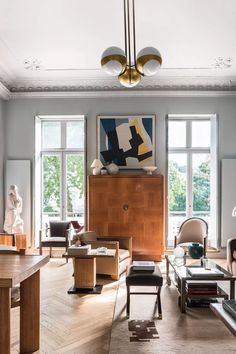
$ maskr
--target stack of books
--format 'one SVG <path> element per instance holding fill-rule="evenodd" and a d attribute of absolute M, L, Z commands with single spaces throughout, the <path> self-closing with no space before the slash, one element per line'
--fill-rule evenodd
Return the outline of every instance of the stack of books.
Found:
<path fill-rule="evenodd" d="M 187 267 L 187 270 L 192 277 L 212 277 L 224 277 L 224 273 L 221 271 L 215 268 L 210 269 L 206 269 L 202 267 Z"/>
<path fill-rule="evenodd" d="M 152 271 L 152 273 L 155 269 L 155 263 L 152 261 L 133 261 L 133 264 L 132 269 L 135 271 Z"/>
<path fill-rule="evenodd" d="M 213 281 L 207 281 L 209 282 L 203 281 L 187 281 L 186 286 L 186 291 L 188 295 L 207 295 L 212 296 L 217 295 L 217 282 Z"/>

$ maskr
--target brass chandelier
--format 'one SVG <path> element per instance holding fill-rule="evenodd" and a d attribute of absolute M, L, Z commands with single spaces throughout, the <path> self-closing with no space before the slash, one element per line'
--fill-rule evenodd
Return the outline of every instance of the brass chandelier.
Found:
<path fill-rule="evenodd" d="M 101 62 L 102 67 L 106 73 L 112 76 L 117 76 L 121 84 L 126 87 L 135 87 L 140 81 L 142 76 L 152 76 L 156 74 L 162 63 L 161 53 L 156 49 L 152 47 L 145 47 L 136 55 L 135 19 L 135 0 L 124 0 L 124 27 L 125 51 L 118 47 L 113 46 L 108 48 L 103 52 Z"/>

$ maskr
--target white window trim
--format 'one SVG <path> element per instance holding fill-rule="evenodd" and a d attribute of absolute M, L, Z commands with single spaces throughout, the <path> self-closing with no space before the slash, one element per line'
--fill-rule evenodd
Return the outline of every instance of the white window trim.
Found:
<path fill-rule="evenodd" d="M 39 231 L 41 227 L 41 206 L 42 202 L 41 183 L 42 178 L 41 159 L 42 155 L 49 155 L 53 153 L 56 154 L 57 152 L 65 155 L 69 154 L 82 153 L 84 154 L 84 184 L 85 188 L 84 192 L 85 208 L 84 212 L 86 222 L 86 179 L 86 168 L 87 162 L 86 155 L 86 117 L 83 115 L 36 115 L 35 118 L 35 139 L 34 178 L 33 188 L 34 192 L 33 225 L 34 223 L 34 247 L 38 247 L 38 239 Z M 42 122 L 49 121 L 55 121 L 53 120 L 63 122 L 83 120 L 84 124 L 84 148 L 69 148 L 65 151 L 64 147 L 60 148 L 46 149 L 41 149 L 42 131 Z M 62 192 L 62 185 L 61 187 L 61 194 Z"/>

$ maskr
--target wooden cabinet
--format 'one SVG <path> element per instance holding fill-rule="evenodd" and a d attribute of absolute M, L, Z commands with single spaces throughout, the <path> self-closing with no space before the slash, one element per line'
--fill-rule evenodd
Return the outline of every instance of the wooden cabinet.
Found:
<path fill-rule="evenodd" d="M 161 260 L 161 256 L 164 252 L 164 196 L 163 175 L 120 175 L 114 176 L 109 175 L 105 176 L 88 176 L 88 229 L 96 231 L 99 236 L 132 236 L 133 240 L 133 258 L 141 260 Z"/>
<path fill-rule="evenodd" d="M 26 234 L 15 234 L 15 245 L 17 249 L 18 250 L 22 249 L 26 249 Z M 8 235 L 4 233 L 1 233 L 0 236 L 0 244 L 7 245 L 13 245 L 13 241 L 12 236 Z"/>

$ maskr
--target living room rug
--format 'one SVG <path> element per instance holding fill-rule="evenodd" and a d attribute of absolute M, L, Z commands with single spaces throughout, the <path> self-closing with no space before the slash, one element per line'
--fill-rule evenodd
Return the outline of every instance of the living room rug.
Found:
<path fill-rule="evenodd" d="M 154 308 L 156 297 L 155 295 L 131 295 L 130 308 L 130 319 L 126 318 L 126 294 L 125 275 L 122 275 L 119 284 L 113 321 L 109 354 L 139 354 L 143 353 L 148 354 L 174 354 L 178 353 L 189 354 L 197 354 L 201 353 L 206 354 L 236 354 L 236 342 L 235 338 L 225 326 L 214 314 L 210 308 L 187 308 L 186 314 L 181 313 L 178 306 L 178 296 L 176 288 L 172 285 L 170 287 L 166 285 L 165 278 L 165 261 L 159 264 L 164 280 L 161 295 L 163 320 L 153 319 Z M 132 290 L 139 291 L 144 290 L 144 287 L 137 287 Z M 155 291 L 155 288 L 147 287 L 147 291 Z"/>

